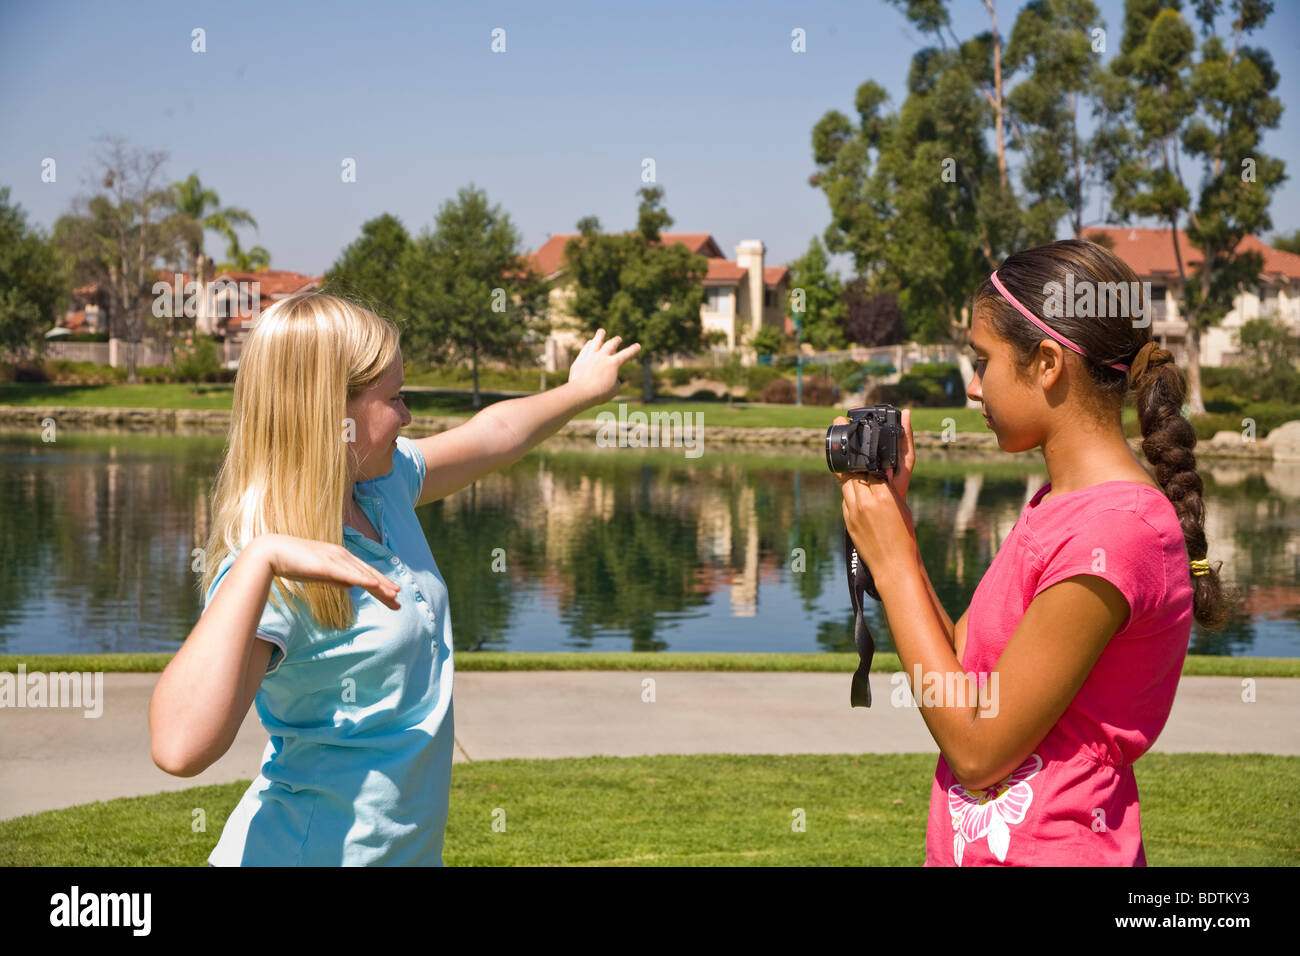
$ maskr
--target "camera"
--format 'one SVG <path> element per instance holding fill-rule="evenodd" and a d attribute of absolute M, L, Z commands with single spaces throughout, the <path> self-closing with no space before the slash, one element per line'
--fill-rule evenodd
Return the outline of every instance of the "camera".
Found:
<path fill-rule="evenodd" d="M 890 468 L 898 468 L 898 440 L 903 433 L 900 410 L 890 405 L 882 404 L 855 408 L 848 411 L 849 424 L 831 425 L 826 432 L 826 461 L 831 472 L 845 474 L 865 473 L 883 477 Z"/>

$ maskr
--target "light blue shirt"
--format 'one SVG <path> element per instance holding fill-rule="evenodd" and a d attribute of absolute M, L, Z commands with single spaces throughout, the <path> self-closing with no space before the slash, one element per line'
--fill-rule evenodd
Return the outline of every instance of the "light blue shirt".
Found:
<path fill-rule="evenodd" d="M 399 436 L 391 474 L 355 485 L 355 499 L 383 540 L 382 545 L 345 526 L 346 549 L 400 585 L 399 610 L 390 609 L 359 586 L 350 591 L 357 612 L 355 625 L 344 630 L 321 630 L 304 610 L 286 615 L 268 599 L 256 635 L 276 646 L 254 703 L 269 740 L 258 775 L 228 819 L 208 862 L 217 866 L 439 865 L 448 808 L 454 737 L 452 704 L 453 648 L 447 590 L 414 511 L 426 471 L 423 457 L 413 441 Z M 210 603 L 235 557 L 227 555 L 207 594 L 205 606 Z"/>

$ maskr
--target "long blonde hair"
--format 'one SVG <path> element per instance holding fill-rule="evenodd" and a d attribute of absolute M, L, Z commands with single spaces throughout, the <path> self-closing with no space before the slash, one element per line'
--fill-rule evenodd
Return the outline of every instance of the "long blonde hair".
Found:
<path fill-rule="evenodd" d="M 235 383 L 228 446 L 214 489 L 212 530 L 208 542 L 202 586 L 206 593 L 223 558 L 244 548 L 256 535 L 278 533 L 342 545 L 344 497 L 348 482 L 350 445 L 345 440 L 346 402 L 381 379 L 399 352 L 399 332 L 391 322 L 339 296 L 309 291 L 275 302 L 260 316 L 245 343 Z M 273 581 L 283 594 L 304 600 L 313 618 L 326 630 L 351 626 L 355 612 L 348 590 L 321 582 L 292 582 L 277 576 Z"/>

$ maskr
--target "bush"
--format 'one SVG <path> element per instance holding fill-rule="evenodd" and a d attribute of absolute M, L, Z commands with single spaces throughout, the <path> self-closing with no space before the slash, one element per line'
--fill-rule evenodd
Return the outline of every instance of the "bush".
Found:
<path fill-rule="evenodd" d="M 172 370 L 178 380 L 196 383 L 216 380 L 221 371 L 220 353 L 214 340 L 204 335 L 198 335 L 177 344 L 174 350 Z M 142 377 L 143 369 L 137 369 L 137 377 Z"/>
<path fill-rule="evenodd" d="M 12 381 L 19 383 L 49 383 L 52 379 L 46 363 L 30 362 L 20 362 L 12 367 Z"/>
<path fill-rule="evenodd" d="M 702 377 L 702 373 L 700 369 L 695 367 L 674 367 L 668 369 L 663 373 L 669 384 L 674 387 L 680 387 L 688 385 L 695 377 Z"/>
<path fill-rule="evenodd" d="M 965 404 L 965 384 L 962 379 L 957 365 L 939 363 L 926 363 L 913 366 L 896 384 L 879 386 L 876 390 L 877 401 L 900 406 L 907 405 L 917 407 L 959 407 Z"/>
<path fill-rule="evenodd" d="M 708 389 L 700 389 L 691 394 L 687 400 L 690 401 L 721 401 L 725 397 L 712 390 Z"/>
<path fill-rule="evenodd" d="M 780 369 L 770 365 L 764 366 L 755 365 L 747 368 L 747 384 L 750 394 L 758 396 L 767 385 L 774 381 L 783 377 L 783 373 Z"/>
<path fill-rule="evenodd" d="M 761 390 L 760 397 L 762 402 L 773 404 L 794 404 L 796 397 L 795 383 L 787 378 L 781 377 L 771 381 Z"/>
<path fill-rule="evenodd" d="M 620 382 L 626 385 L 634 385 L 640 388 L 643 381 L 643 368 L 641 362 L 634 359 L 624 363 L 619 370 L 619 378 Z"/>
<path fill-rule="evenodd" d="M 839 396 L 839 388 L 828 378 L 821 375 L 804 376 L 802 387 L 802 400 L 805 405 L 826 406 L 831 406 L 837 403 Z"/>
<path fill-rule="evenodd" d="M 766 325 L 759 328 L 752 336 L 751 344 L 758 355 L 775 355 L 781 352 L 786 339 L 776 328 Z"/>
<path fill-rule="evenodd" d="M 837 383 L 845 383 L 860 375 L 864 370 L 863 364 L 851 359 L 842 359 L 829 366 L 828 370 L 830 378 Z"/>

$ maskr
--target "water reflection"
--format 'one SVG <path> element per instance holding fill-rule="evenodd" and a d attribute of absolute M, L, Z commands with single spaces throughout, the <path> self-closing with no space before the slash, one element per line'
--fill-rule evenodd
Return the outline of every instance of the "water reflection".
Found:
<path fill-rule="evenodd" d="M 451 592 L 452 621 L 458 650 L 509 649 L 852 651 L 852 628 L 843 564 L 839 489 L 818 455 L 760 454 L 718 449 L 697 460 L 675 454 L 550 443 L 512 468 L 417 513 Z M 178 646 L 201 610 L 195 549 L 205 540 L 210 516 L 209 490 L 222 450 L 221 437 L 61 436 L 55 445 L 11 434 L 0 438 L 0 653 L 166 651 Z M 1203 462 L 1211 560 L 1222 560 L 1225 580 L 1248 588 L 1248 606 L 1223 634 L 1194 630 L 1192 652 L 1300 657 L 1300 467 Z M 921 552 L 939 597 L 954 619 L 964 610 L 995 552 L 1046 477 L 1031 455 L 977 462 L 948 454 L 921 462 L 910 493 Z M 887 623 L 877 604 L 869 605 L 869 619 L 881 650 L 893 648 Z"/>

